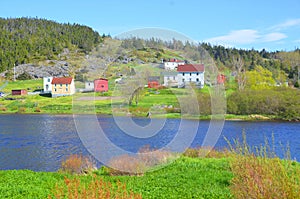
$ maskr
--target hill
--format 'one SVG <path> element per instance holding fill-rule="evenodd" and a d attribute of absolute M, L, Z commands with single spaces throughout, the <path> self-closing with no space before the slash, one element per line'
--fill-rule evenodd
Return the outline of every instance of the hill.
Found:
<path fill-rule="evenodd" d="M 83 25 L 66 23 L 68 24 L 63 24 L 44 19 L 32 18 L 10 18 L 8 19 L 0 18 L 0 72 L 6 71 L 10 69 L 15 65 L 27 64 L 30 63 L 38 63 L 39 61 L 52 60 L 60 60 L 69 58 L 67 52 L 72 51 L 86 54 L 102 41 L 102 37 L 95 31 L 91 28 Z"/>

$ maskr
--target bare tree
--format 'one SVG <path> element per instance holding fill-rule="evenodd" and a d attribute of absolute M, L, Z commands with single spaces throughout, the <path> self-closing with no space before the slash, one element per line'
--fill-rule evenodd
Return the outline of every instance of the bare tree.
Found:
<path fill-rule="evenodd" d="M 237 58 L 233 56 L 232 61 L 233 66 L 236 71 L 237 74 L 236 75 L 237 80 L 238 84 L 238 88 L 240 91 L 244 89 L 246 81 L 246 77 L 245 73 L 246 71 L 244 65 L 244 63 L 240 55 Z"/>
<path fill-rule="evenodd" d="M 119 95 L 123 96 L 126 100 L 126 102 L 130 105 L 132 105 L 133 100 L 136 104 L 137 105 L 139 101 L 145 84 L 146 84 L 147 80 L 145 77 L 145 74 L 143 73 L 138 72 L 136 75 L 126 78 L 124 83 L 116 85 L 115 90 L 114 92 Z"/>

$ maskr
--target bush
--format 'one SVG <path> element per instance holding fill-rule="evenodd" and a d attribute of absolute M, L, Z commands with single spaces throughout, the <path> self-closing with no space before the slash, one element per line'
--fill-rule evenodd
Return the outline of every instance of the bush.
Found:
<path fill-rule="evenodd" d="M 150 146 L 146 145 L 147 146 L 142 147 L 136 155 L 127 155 L 127 154 L 115 157 L 110 160 L 109 165 L 109 174 L 112 175 L 142 175 L 147 171 L 161 164 L 166 164 L 175 155 L 170 152 L 158 150 L 152 150 L 151 151 Z"/>
<path fill-rule="evenodd" d="M 64 183 L 66 183 L 62 186 L 60 186 L 56 185 L 56 189 L 53 192 L 54 198 L 61 199 L 59 198 L 78 199 L 105 199 L 109 198 L 114 199 L 140 199 L 142 198 L 140 194 L 136 194 L 132 192 L 128 192 L 126 188 L 126 184 L 124 184 L 118 181 L 116 186 L 112 186 L 111 182 L 106 182 L 101 179 L 93 178 L 89 184 L 87 185 L 81 182 L 79 179 L 75 178 L 73 179 L 65 178 Z M 52 195 L 48 197 L 52 199 Z"/>
<path fill-rule="evenodd" d="M 90 159 L 90 158 L 82 156 L 83 155 L 72 154 L 74 155 L 70 155 L 66 160 L 61 163 L 61 169 L 59 169 L 63 172 L 74 174 L 82 174 L 87 173 L 95 169 L 95 166 Z"/>
<path fill-rule="evenodd" d="M 40 107 L 36 107 L 34 111 L 35 112 L 39 113 L 40 111 L 41 113 L 41 108 Z"/>
<path fill-rule="evenodd" d="M 273 90 L 247 90 L 243 91 L 235 92 L 230 95 L 227 100 L 227 110 L 229 114 L 246 115 L 253 114 L 272 115 L 279 119 L 292 120 L 298 120 L 300 117 L 300 103 L 299 99 L 300 95 L 300 91 L 298 90 L 286 88 L 278 88 Z"/>
<path fill-rule="evenodd" d="M 25 113 L 26 112 L 26 108 L 24 107 L 20 107 L 18 111 L 20 113 Z"/>
<path fill-rule="evenodd" d="M 17 79 L 18 80 L 28 80 L 32 79 L 32 77 L 29 73 L 25 72 L 24 72 L 18 76 Z"/>
<path fill-rule="evenodd" d="M 229 151 L 225 149 L 220 151 L 214 149 L 210 147 L 201 147 L 199 148 L 188 148 L 183 154 L 184 156 L 194 158 L 218 158 L 229 157 L 231 155 Z"/>
<path fill-rule="evenodd" d="M 4 111 L 3 112 L 7 111 L 7 108 L 5 107 L 0 107 L 0 111 Z"/>

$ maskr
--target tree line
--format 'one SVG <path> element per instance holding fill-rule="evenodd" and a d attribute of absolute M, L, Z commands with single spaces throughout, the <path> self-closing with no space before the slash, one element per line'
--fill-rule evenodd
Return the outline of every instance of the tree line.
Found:
<path fill-rule="evenodd" d="M 0 72 L 2 72 L 10 69 L 15 65 L 30 63 L 34 60 L 59 59 L 58 58 L 65 48 L 72 49 L 78 49 L 83 52 L 86 53 L 90 52 L 94 47 L 102 41 L 102 37 L 95 31 L 91 28 L 83 25 L 67 23 L 63 24 L 44 19 L 32 18 L 0 18 Z"/>

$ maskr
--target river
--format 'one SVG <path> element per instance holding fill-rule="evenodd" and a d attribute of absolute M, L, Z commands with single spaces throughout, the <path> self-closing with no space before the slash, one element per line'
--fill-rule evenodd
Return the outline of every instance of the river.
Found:
<path fill-rule="evenodd" d="M 0 115 L 0 169 L 4 170 L 13 169 L 27 169 L 37 171 L 55 171 L 60 168 L 61 161 L 71 154 L 78 154 L 89 155 L 89 152 L 83 144 L 78 134 L 74 119 L 72 115 L 39 115 L 9 114 L 7 115 Z M 250 146 L 258 146 L 265 143 L 266 138 L 274 147 L 279 157 L 284 157 L 285 146 L 289 146 L 292 159 L 300 161 L 300 123 L 294 122 L 278 122 L 260 121 L 256 122 L 238 121 L 226 121 L 221 134 L 218 138 L 215 147 L 220 148 L 228 147 L 228 143 L 224 138 L 233 141 L 233 139 L 242 139 L 242 131 L 246 132 L 247 141 Z M 149 145 L 153 148 L 162 148 L 177 138 L 177 132 L 181 123 L 181 119 L 167 119 L 164 123 L 162 128 L 157 131 L 154 135 L 148 138 L 141 138 L 126 134 L 119 127 L 116 123 L 113 117 L 103 116 L 98 116 L 97 121 L 111 142 L 118 147 L 128 151 L 135 152 L 144 145 Z M 192 147 L 202 146 L 203 141 L 209 127 L 210 121 L 202 121 L 190 120 L 185 122 L 188 126 L 199 125 L 196 131 L 192 142 L 188 144 Z M 134 122 L 140 126 L 147 126 L 151 120 L 146 118 L 134 118 Z M 189 135 L 194 132 L 183 132 Z M 272 139 L 274 139 L 274 143 L 272 144 Z"/>

